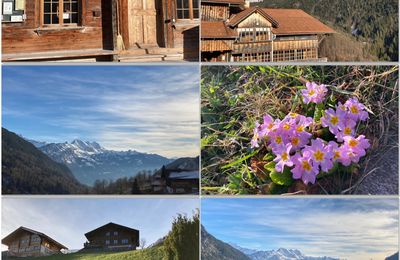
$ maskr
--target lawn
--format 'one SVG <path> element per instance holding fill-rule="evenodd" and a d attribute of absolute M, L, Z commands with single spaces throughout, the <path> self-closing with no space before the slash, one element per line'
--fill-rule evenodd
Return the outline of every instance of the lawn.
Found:
<path fill-rule="evenodd" d="M 132 260 L 156 260 L 163 259 L 164 255 L 163 248 L 161 245 L 160 247 L 156 247 L 142 250 L 131 251 L 114 253 L 116 252 L 98 253 L 75 253 L 59 255 L 48 256 L 44 257 L 28 258 L 23 259 L 30 260 Z M 17 258 L 4 258 L 7 259 L 19 259 Z"/>
<path fill-rule="evenodd" d="M 218 66 L 202 67 L 201 93 L 202 131 L 201 147 L 202 151 L 202 194 L 352 194 L 356 193 L 369 194 L 396 194 L 398 190 L 398 114 L 398 66 Z M 336 167 L 330 171 L 318 174 L 316 183 L 307 185 L 298 180 L 286 185 L 276 185 L 280 182 L 273 181 L 267 164 L 273 159 L 266 155 L 269 151 L 264 147 L 256 148 L 250 146 L 253 132 L 257 121 L 261 123 L 265 114 L 281 120 L 290 113 L 305 113 L 316 121 L 321 126 L 320 118 L 329 107 L 335 109 L 335 104 L 342 103 L 351 98 L 356 98 L 363 104 L 370 118 L 356 125 L 357 135 L 363 135 L 369 140 L 370 146 L 365 157 L 347 167 Z M 319 106 L 305 105 L 300 92 L 306 87 L 306 82 L 313 82 L 326 85 L 328 91 L 323 103 L 324 109 L 318 111 Z M 272 177 L 283 177 L 276 174 Z M 316 134 L 312 138 L 319 138 Z"/>

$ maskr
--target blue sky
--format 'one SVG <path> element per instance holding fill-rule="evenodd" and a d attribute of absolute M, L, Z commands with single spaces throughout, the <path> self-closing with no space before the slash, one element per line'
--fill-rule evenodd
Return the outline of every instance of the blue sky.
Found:
<path fill-rule="evenodd" d="M 3 127 L 34 140 L 50 142 L 63 142 L 78 139 L 90 141 L 96 141 L 106 148 L 114 150 L 123 150 L 134 149 L 142 152 L 157 153 L 168 157 L 197 156 L 199 152 L 199 66 L 8 66 L 4 66 L 2 86 L 2 115 Z"/>
<path fill-rule="evenodd" d="M 176 199 L 170 198 L 166 199 L 150 198 L 145 199 L 139 198 L 123 198 L 113 199 L 93 198 L 89 199 L 77 198 L 62 199 L 22 198 L 2 198 L 2 238 L 21 226 L 24 226 L 44 233 L 71 249 L 81 249 L 86 240 L 84 236 L 85 233 L 110 222 L 112 222 L 140 230 L 140 237 L 146 239 L 148 246 L 167 234 L 171 228 L 173 219 L 179 213 L 190 216 L 199 206 L 199 200 L 186 198 Z M 2 244 L 2 251 L 7 248 Z"/>
<path fill-rule="evenodd" d="M 226 242 L 233 243 L 246 248 L 262 250 L 269 250 L 282 248 L 293 249 L 298 249 L 307 255 L 339 257 L 343 259 L 382 259 L 398 251 L 398 199 L 366 199 L 362 198 L 352 199 L 337 199 L 333 198 L 319 199 L 301 199 L 297 198 L 275 199 L 254 199 L 203 199 L 201 207 L 201 221 L 206 230 L 217 238 Z"/>

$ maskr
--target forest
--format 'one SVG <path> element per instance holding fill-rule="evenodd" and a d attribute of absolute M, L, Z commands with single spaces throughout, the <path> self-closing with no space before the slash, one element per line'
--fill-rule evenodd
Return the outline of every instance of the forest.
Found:
<path fill-rule="evenodd" d="M 363 50 L 354 50 L 361 53 L 359 59 L 371 59 L 370 54 L 375 60 L 390 61 L 398 61 L 398 1 L 394 0 L 370 0 L 366 1 L 352 0 L 321 0 L 317 1 L 313 0 L 269 0 L 261 3 L 257 3 L 254 5 L 270 8 L 299 8 L 319 19 L 323 22 L 332 27 L 339 33 L 350 35 L 355 42 L 351 42 L 348 38 L 338 41 L 337 37 L 333 36 L 329 40 L 336 42 L 336 47 L 341 48 L 343 44 L 348 45 L 349 49 L 354 49 L 355 45 L 356 47 Z M 348 55 L 352 55 L 352 50 L 349 50 Z M 335 52 L 335 49 L 331 47 L 330 51 Z"/>

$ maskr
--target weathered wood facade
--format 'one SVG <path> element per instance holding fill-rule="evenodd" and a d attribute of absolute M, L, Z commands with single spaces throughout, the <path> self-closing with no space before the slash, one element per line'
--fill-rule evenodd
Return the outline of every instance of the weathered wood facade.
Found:
<path fill-rule="evenodd" d="M 199 44 L 198 38 L 199 18 L 199 4 L 197 0 L 3 0 L 10 7 L 9 14 L 3 14 L 2 27 L 2 43 L 3 61 L 42 60 L 91 59 L 102 60 L 118 60 L 118 55 L 128 54 L 133 55 L 155 54 L 176 52 L 188 60 L 198 60 Z M 125 50 L 117 49 L 117 34 L 122 35 Z M 128 52 L 133 49 L 142 51 Z"/>
<path fill-rule="evenodd" d="M 67 248 L 53 239 L 42 233 L 23 227 L 21 227 L 2 239 L 2 243 L 8 246 L 8 256 L 17 257 L 32 257 L 45 256 L 57 254 L 61 253 L 61 249 L 67 249 Z"/>
<path fill-rule="evenodd" d="M 303 11 L 298 9 L 265 9 L 257 7 L 249 7 L 248 3 L 241 1 L 241 10 L 236 6 L 239 4 L 238 0 L 207 0 L 202 2 L 202 10 L 206 10 L 202 17 L 201 48 L 202 61 L 268 62 L 319 60 L 318 52 L 319 42 L 321 37 L 326 34 L 335 33 L 332 29 L 320 22 Z"/>
<path fill-rule="evenodd" d="M 122 251 L 135 250 L 139 245 L 139 231 L 125 226 L 119 225 L 111 222 L 91 231 L 85 234 L 88 241 L 84 244 L 84 251 Z"/>

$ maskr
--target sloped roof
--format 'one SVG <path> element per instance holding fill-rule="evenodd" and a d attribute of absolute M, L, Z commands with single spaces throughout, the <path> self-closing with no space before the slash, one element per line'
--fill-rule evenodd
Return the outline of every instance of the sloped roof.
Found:
<path fill-rule="evenodd" d="M 200 2 L 205 3 L 213 3 L 230 4 L 239 5 L 243 5 L 245 4 L 245 0 L 203 0 Z"/>
<path fill-rule="evenodd" d="M 211 39 L 220 38 L 236 38 L 237 36 L 236 32 L 232 29 L 227 26 L 226 26 L 225 22 L 221 21 L 212 22 L 210 21 L 202 21 L 201 24 L 201 38 L 213 38 Z"/>
<path fill-rule="evenodd" d="M 124 226 L 111 222 L 109 223 L 104 225 L 100 227 L 86 233 L 85 235 L 88 239 L 88 236 L 90 236 L 98 232 L 107 227 L 115 227 L 127 230 L 127 231 L 132 232 L 136 234 L 140 233 L 139 232 L 138 230 Z"/>
<path fill-rule="evenodd" d="M 171 172 L 169 176 L 169 179 L 199 179 L 199 171 L 185 171 L 181 172 Z"/>
<path fill-rule="evenodd" d="M 298 9 L 262 9 L 272 17 L 278 22 L 279 26 L 272 29 L 273 33 L 277 35 L 289 35 L 310 34 L 308 33 L 316 34 L 335 33 L 335 31 L 315 18 L 308 14 L 302 10 Z"/>
<path fill-rule="evenodd" d="M 274 27 L 279 26 L 279 22 L 274 19 L 270 14 L 265 11 L 266 10 L 259 7 L 255 6 L 246 9 L 243 11 L 234 15 L 230 18 L 229 25 L 230 26 L 234 27 L 235 26 L 239 23 L 244 20 L 252 14 L 256 12 L 263 16 L 266 19 L 271 23 Z"/>
<path fill-rule="evenodd" d="M 62 249 L 69 249 L 45 234 L 28 228 L 21 226 L 10 234 L 4 238 L 2 239 L 2 243 L 6 245 L 9 245 L 17 235 L 23 231 L 29 232 L 29 233 L 38 235 L 39 236 L 45 238 L 56 245 Z"/>

